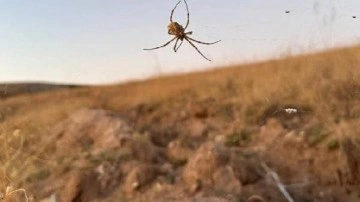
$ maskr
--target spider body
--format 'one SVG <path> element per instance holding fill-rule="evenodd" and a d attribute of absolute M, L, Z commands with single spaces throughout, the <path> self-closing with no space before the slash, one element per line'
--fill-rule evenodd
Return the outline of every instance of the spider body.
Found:
<path fill-rule="evenodd" d="M 185 37 L 185 28 L 184 30 L 183 26 L 176 22 L 171 22 L 168 26 L 168 33 L 169 35 L 173 35 L 180 39 L 184 39 Z"/>
<path fill-rule="evenodd" d="M 192 31 L 186 32 L 185 31 L 189 24 L 189 13 L 188 6 L 186 0 L 184 0 L 186 6 L 187 12 L 187 22 L 185 26 L 186 27 L 184 27 L 178 23 L 173 21 L 172 19 L 174 11 L 181 1 L 179 1 L 171 12 L 170 18 L 170 22 L 168 26 L 168 34 L 173 36 L 175 37 L 163 45 L 154 48 L 146 49 L 143 50 L 151 50 L 158 49 L 164 47 L 168 45 L 173 41 L 176 40 L 173 48 L 174 52 L 178 52 L 177 51 L 180 47 L 181 46 L 184 39 L 190 43 L 190 45 L 194 47 L 200 55 L 206 59 L 206 60 L 211 61 L 210 59 L 209 59 L 201 53 L 199 49 L 195 46 L 193 42 L 208 45 L 214 44 L 220 42 L 220 40 L 210 43 L 208 43 L 196 40 L 188 36 L 192 34 Z M 180 44 L 181 45 L 177 46 L 179 40 L 180 40 Z"/>

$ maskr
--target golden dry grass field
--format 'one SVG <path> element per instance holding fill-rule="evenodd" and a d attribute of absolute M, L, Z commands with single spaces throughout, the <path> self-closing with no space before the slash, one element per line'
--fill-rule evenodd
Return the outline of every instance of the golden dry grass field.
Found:
<path fill-rule="evenodd" d="M 23 192 L 6 193 L 6 188 L 19 189 L 24 188 L 30 201 L 265 201 L 289 201 L 278 186 L 284 186 L 286 191 L 294 201 L 360 201 L 360 47 L 349 47 L 314 54 L 297 56 L 251 64 L 220 67 L 209 71 L 169 76 L 111 86 L 66 88 L 34 93 L 23 93 L 0 99 L 0 191 L 7 201 L 25 201 Z M 280 178 L 280 182 L 274 181 L 274 173 Z"/>

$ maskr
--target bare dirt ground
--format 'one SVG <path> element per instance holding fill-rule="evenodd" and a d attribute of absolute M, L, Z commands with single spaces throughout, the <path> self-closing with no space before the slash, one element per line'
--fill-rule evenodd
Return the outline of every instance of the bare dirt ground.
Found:
<path fill-rule="evenodd" d="M 0 190 L 5 201 L 26 201 L 24 192 L 15 190 L 24 188 L 29 201 L 55 202 L 90 201 L 141 201 L 252 202 L 285 202 L 289 201 L 304 202 L 355 202 L 360 200 L 360 47 L 339 49 L 313 55 L 307 55 L 247 65 L 226 67 L 204 72 L 172 76 L 114 86 L 69 88 L 32 94 L 20 94 L 0 100 L 0 169 Z"/>

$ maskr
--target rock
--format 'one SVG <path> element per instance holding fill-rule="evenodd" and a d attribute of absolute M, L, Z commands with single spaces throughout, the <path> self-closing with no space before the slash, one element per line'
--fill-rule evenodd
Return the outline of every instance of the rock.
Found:
<path fill-rule="evenodd" d="M 69 178 L 67 183 L 62 191 L 60 195 L 61 202 L 68 202 L 73 201 L 77 198 L 79 197 L 81 190 L 81 186 L 82 176 L 80 173 L 76 172 L 77 173 L 72 173 Z"/>
<path fill-rule="evenodd" d="M 258 195 L 254 195 L 250 196 L 247 200 L 247 202 L 265 202 L 265 200 L 263 199 L 264 198 Z"/>
<path fill-rule="evenodd" d="M 64 202 L 79 201 L 94 201 L 98 198 L 100 201 L 110 195 L 119 184 L 121 175 L 120 169 L 107 163 L 103 163 L 92 170 L 87 172 L 75 171 L 71 172 L 67 181 L 60 195 L 60 201 Z"/>
<path fill-rule="evenodd" d="M 170 162 L 176 165 L 181 165 L 187 162 L 188 160 L 188 159 L 193 152 L 192 150 L 185 145 L 187 143 L 185 143 L 180 140 L 177 140 L 170 142 L 167 147 L 167 156 Z"/>
<path fill-rule="evenodd" d="M 349 172 L 350 172 L 351 180 L 349 180 L 351 183 L 359 185 L 360 183 L 360 139 L 354 138 L 344 138 L 344 139 L 341 144 L 342 144 L 342 149 L 345 156 L 346 161 Z"/>
<path fill-rule="evenodd" d="M 54 129 L 54 132 L 58 139 L 56 141 L 56 148 L 58 153 L 67 153 L 70 151 L 78 152 L 79 153 L 91 149 L 94 155 L 96 154 L 119 147 L 130 138 L 133 132 L 132 128 L 127 124 L 125 120 L 113 113 L 102 109 L 84 109 L 73 113 L 70 117 L 56 125 Z"/>
<path fill-rule="evenodd" d="M 84 201 L 93 201 L 97 198 L 103 197 L 102 193 L 102 189 L 100 184 L 95 173 L 86 173 L 74 172 L 70 177 L 67 184 L 65 186 L 60 196 L 61 202 Z"/>
<path fill-rule="evenodd" d="M 274 144 L 274 142 L 278 141 L 277 139 L 286 134 L 287 131 L 286 131 L 278 120 L 273 118 L 271 118 L 267 120 L 266 125 L 262 126 L 260 130 L 260 133 L 257 141 L 266 148 L 263 148 L 264 150 L 268 149 L 266 147 L 270 146 Z"/>
<path fill-rule="evenodd" d="M 179 134 L 178 133 L 176 126 L 175 126 L 171 124 L 163 126 L 160 124 L 154 124 L 150 127 L 149 131 L 150 133 L 150 137 L 153 144 L 161 147 L 165 147 L 173 140 L 178 137 Z"/>
<path fill-rule="evenodd" d="M 99 185 L 99 190 L 100 190 L 102 195 L 103 195 L 114 190 L 120 183 L 121 178 L 123 177 L 123 173 L 122 173 L 119 165 L 108 163 L 110 162 L 103 162 L 95 168 L 93 170 L 94 176 L 96 176 L 97 182 Z"/>
<path fill-rule="evenodd" d="M 40 200 L 40 202 L 58 202 L 59 200 L 57 194 L 56 195 L 55 193 L 51 195 L 47 198 L 43 198 L 45 199 Z"/>
<path fill-rule="evenodd" d="M 262 179 L 262 176 L 261 176 L 259 171 L 262 170 L 262 169 L 259 163 L 256 158 L 249 158 L 244 156 L 244 155 L 237 152 L 233 152 L 230 164 L 232 167 L 235 174 L 237 178 L 241 181 L 242 185 L 254 184 L 255 183 Z"/>
<path fill-rule="evenodd" d="M 152 144 L 149 137 L 145 135 L 139 135 L 134 135 L 128 142 L 125 146 L 129 148 L 131 151 L 133 157 L 139 161 L 140 161 L 148 163 L 161 163 L 165 161 L 166 157 L 166 152 L 164 148 L 158 147 Z"/>
<path fill-rule="evenodd" d="M 201 146 L 189 160 L 189 161 L 185 167 L 183 173 L 183 179 L 186 185 L 187 190 L 193 193 L 200 189 L 204 186 L 208 186 L 213 187 L 213 176 L 217 169 L 227 164 L 230 157 L 230 153 L 228 149 L 221 145 L 208 142 Z"/>
<path fill-rule="evenodd" d="M 185 124 L 186 129 L 185 131 L 189 137 L 197 139 L 201 139 L 205 138 L 207 131 L 207 127 L 206 123 L 202 120 L 199 120 L 193 119 L 191 120 L 190 120 L 186 123 Z"/>
<path fill-rule="evenodd" d="M 214 187 L 215 191 L 222 193 L 227 193 L 233 195 L 237 195 L 241 193 L 242 187 L 242 186 L 239 180 L 237 179 L 231 166 L 223 166 L 216 170 L 213 176 L 214 183 Z"/>
<path fill-rule="evenodd" d="M 190 200 L 188 199 L 180 201 L 175 201 L 178 202 L 185 202 L 189 201 L 194 202 L 230 202 L 230 200 L 222 198 L 216 197 L 196 197 L 198 198 L 194 198 Z"/>
<path fill-rule="evenodd" d="M 138 165 L 132 169 L 126 177 L 124 185 L 124 191 L 127 195 L 131 197 L 135 192 L 136 191 L 145 186 L 151 183 L 160 173 L 160 169 L 156 166 L 144 164 L 140 164 Z"/>

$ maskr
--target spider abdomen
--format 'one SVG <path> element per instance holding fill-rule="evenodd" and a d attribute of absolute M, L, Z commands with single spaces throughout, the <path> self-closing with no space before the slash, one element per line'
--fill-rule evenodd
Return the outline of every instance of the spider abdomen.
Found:
<path fill-rule="evenodd" d="M 183 39 L 185 36 L 185 28 L 184 30 L 183 26 L 176 22 L 171 22 L 168 26 L 168 32 L 170 35 L 174 35 L 178 37 L 179 38 Z"/>

